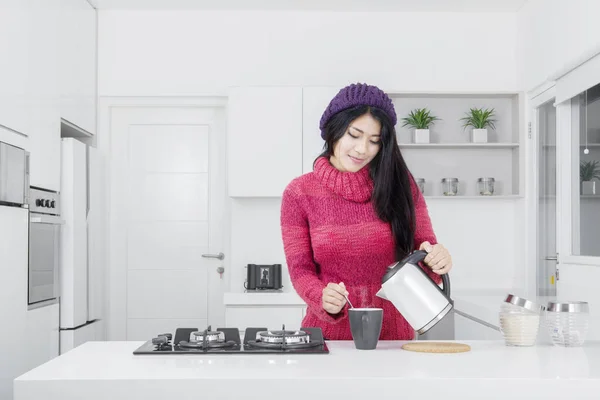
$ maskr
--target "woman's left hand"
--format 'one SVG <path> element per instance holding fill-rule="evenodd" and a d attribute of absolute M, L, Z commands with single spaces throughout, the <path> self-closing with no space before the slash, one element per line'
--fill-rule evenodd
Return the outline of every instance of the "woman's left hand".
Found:
<path fill-rule="evenodd" d="M 447 249 L 443 245 L 439 244 L 432 245 L 426 241 L 420 245 L 419 250 L 424 250 L 429 254 L 424 258 L 424 263 L 435 273 L 440 275 L 448 273 L 452 267 L 452 259 Z"/>

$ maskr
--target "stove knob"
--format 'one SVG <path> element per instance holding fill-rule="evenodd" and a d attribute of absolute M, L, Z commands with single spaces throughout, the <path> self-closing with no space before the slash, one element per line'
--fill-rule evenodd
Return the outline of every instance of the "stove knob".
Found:
<path fill-rule="evenodd" d="M 152 340 L 152 344 L 155 345 L 162 345 L 167 343 L 167 338 L 164 336 L 158 336 L 157 338 L 153 338 Z"/>
<path fill-rule="evenodd" d="M 43 200 L 41 199 L 36 199 L 35 204 L 38 207 L 43 207 Z"/>
<path fill-rule="evenodd" d="M 172 340 L 172 334 L 170 333 L 167 333 L 163 334 L 159 334 L 158 337 L 162 337 L 160 336 L 166 337 L 169 341 Z"/>
<path fill-rule="evenodd" d="M 49 200 L 45 200 L 45 207 L 50 208 L 50 202 Z"/>
<path fill-rule="evenodd" d="M 52 202 L 51 200 L 50 207 L 52 208 L 56 208 L 54 199 Z"/>

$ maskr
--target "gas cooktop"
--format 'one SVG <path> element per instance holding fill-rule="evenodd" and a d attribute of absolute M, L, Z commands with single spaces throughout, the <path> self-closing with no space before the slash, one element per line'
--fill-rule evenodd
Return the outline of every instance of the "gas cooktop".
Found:
<path fill-rule="evenodd" d="M 238 328 L 218 328 L 213 331 L 210 325 L 204 331 L 193 328 L 178 328 L 175 332 L 175 337 L 170 333 L 160 334 L 145 343 L 133 352 L 134 355 L 203 354 L 273 354 L 277 353 L 294 354 L 328 354 L 329 352 L 320 328 L 302 328 L 298 330 L 286 330 L 284 325 L 281 330 L 270 330 L 266 328 L 246 328 L 243 342 L 241 341 Z"/>

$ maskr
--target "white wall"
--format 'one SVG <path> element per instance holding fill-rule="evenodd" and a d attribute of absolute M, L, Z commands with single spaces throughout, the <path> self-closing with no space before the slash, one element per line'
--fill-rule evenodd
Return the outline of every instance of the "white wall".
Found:
<path fill-rule="evenodd" d="M 361 81 L 376 84 L 387 90 L 420 91 L 518 91 L 516 50 L 517 14 L 455 13 L 270 12 L 180 11 L 101 11 L 99 15 L 99 96 L 138 96 L 226 94 L 228 86 L 257 85 L 342 86 L 352 82 Z M 232 200 L 230 290 L 242 292 L 246 263 L 285 263 L 279 223 L 280 199 L 257 198 Z M 467 286 L 505 287 L 513 282 L 515 249 L 509 245 L 501 248 L 494 265 L 501 266 L 479 269 L 480 263 L 466 259 L 473 267 L 457 273 L 457 280 Z M 470 204 L 438 206 L 434 212 L 440 237 L 453 244 L 458 239 L 454 233 L 458 223 L 446 217 L 459 208 L 467 212 Z M 500 231 L 513 230 L 515 204 L 503 204 L 505 218 L 499 218 Z M 283 280 L 286 291 L 292 289 L 285 271 Z M 487 255 L 489 251 L 479 248 L 477 256 Z M 264 111 L 267 122 L 269 109 Z"/>
<path fill-rule="evenodd" d="M 221 93 L 230 85 L 343 85 L 353 81 L 368 81 L 391 90 L 445 91 L 460 90 L 514 90 L 518 89 L 516 71 L 516 15 L 511 13 L 394 13 L 286 12 L 152 11 L 100 11 L 99 16 L 99 96 Z"/>
<path fill-rule="evenodd" d="M 529 0 L 518 13 L 518 32 L 519 86 L 526 90 L 530 90 L 544 82 L 548 77 L 586 53 L 600 45 L 600 25 L 597 20 L 600 13 L 600 1 L 594 0 Z"/>
<path fill-rule="evenodd" d="M 235 292 L 240 292 L 244 290 L 243 284 L 247 276 L 247 271 L 244 267 L 248 264 L 282 264 L 282 282 L 284 292 L 293 291 L 287 268 L 281 235 L 280 222 L 280 214 L 281 198 L 236 198 L 231 201 L 231 262 L 230 291 Z"/>

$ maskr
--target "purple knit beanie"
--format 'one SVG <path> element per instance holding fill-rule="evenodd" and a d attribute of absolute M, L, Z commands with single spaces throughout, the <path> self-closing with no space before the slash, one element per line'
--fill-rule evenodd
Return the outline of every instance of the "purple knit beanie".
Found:
<path fill-rule="evenodd" d="M 389 117 L 394 126 L 397 122 L 397 116 L 392 102 L 389 96 L 376 86 L 372 86 L 367 84 L 358 83 L 352 84 L 340 90 L 336 96 L 331 101 L 321 117 L 320 123 L 321 137 L 325 139 L 325 126 L 332 116 L 341 111 L 360 105 L 364 105 L 376 107 L 382 109 Z"/>

